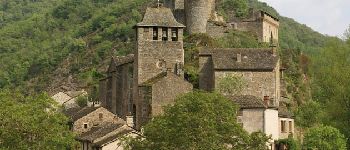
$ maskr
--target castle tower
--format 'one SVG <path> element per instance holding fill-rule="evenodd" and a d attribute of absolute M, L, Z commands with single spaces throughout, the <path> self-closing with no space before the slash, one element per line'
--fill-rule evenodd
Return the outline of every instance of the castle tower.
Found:
<path fill-rule="evenodd" d="M 143 86 L 154 82 L 161 78 L 164 79 L 169 77 L 164 76 L 164 73 L 173 75 L 177 77 L 176 82 L 164 80 L 164 86 L 174 86 L 175 89 L 177 83 L 184 82 L 182 69 L 184 62 L 183 35 L 183 30 L 185 26 L 182 24 L 177 22 L 172 12 L 169 8 L 159 6 L 155 8 L 147 8 L 146 12 L 142 21 L 136 25 L 137 35 L 137 48 L 135 52 L 134 68 L 133 105 L 133 112 L 134 120 L 136 120 L 136 129 L 139 129 L 151 117 L 155 114 L 158 109 L 158 106 L 162 106 L 164 102 L 171 103 L 171 98 L 159 98 L 163 100 L 157 100 L 157 96 L 150 92 L 151 88 L 157 88 L 153 87 Z M 182 91 L 180 90 L 167 90 L 164 88 L 162 92 L 165 95 L 170 95 L 175 92 Z"/>
<path fill-rule="evenodd" d="M 185 4 L 184 2 L 185 7 L 186 21 L 187 30 L 190 34 L 197 33 L 206 33 L 206 29 L 207 23 L 209 19 L 215 11 L 215 0 L 185 0 Z"/>

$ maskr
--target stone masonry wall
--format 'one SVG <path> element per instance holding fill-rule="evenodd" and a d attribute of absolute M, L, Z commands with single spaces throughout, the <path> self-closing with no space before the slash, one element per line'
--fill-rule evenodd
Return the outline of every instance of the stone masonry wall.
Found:
<path fill-rule="evenodd" d="M 152 89 L 152 117 L 157 116 L 163 113 L 163 108 L 164 106 L 174 104 L 176 98 L 181 95 L 189 92 L 192 91 L 193 85 L 186 81 L 181 77 L 177 76 L 176 75 L 172 73 L 168 73 L 166 77 L 155 84 L 153 85 Z"/>
<path fill-rule="evenodd" d="M 249 71 L 216 71 L 215 74 L 215 87 L 219 86 L 217 85 L 223 77 L 228 76 L 238 76 L 242 77 L 244 81 L 247 85 L 243 90 L 241 94 L 244 95 L 251 95 L 256 96 L 262 99 L 265 97 L 263 96 L 268 96 L 273 99 L 277 102 L 279 99 L 278 93 L 277 92 L 279 88 L 278 86 L 279 84 L 276 78 L 276 74 L 275 72 Z"/>
<path fill-rule="evenodd" d="M 264 132 L 264 113 L 265 109 L 244 109 L 242 113 L 243 113 L 242 118 L 243 127 L 246 131 L 250 133 L 260 131 Z"/>
<path fill-rule="evenodd" d="M 215 8 L 215 0 L 186 0 L 185 3 L 186 23 L 187 30 L 190 34 L 197 33 L 206 33 L 206 26 L 207 22 L 211 16 Z"/>
<path fill-rule="evenodd" d="M 208 91 L 212 91 L 214 88 L 214 71 L 212 57 L 210 56 L 200 56 L 199 61 L 199 89 L 205 90 Z"/>
<path fill-rule="evenodd" d="M 89 131 L 92 127 L 100 124 L 108 122 L 113 123 L 121 122 L 124 121 L 118 118 L 112 113 L 110 112 L 106 109 L 102 107 L 95 110 L 95 111 L 81 118 L 74 122 L 73 127 L 73 131 L 78 134 Z M 84 124 L 87 124 L 87 128 L 84 128 Z M 101 118 L 100 119 L 100 114 L 103 114 L 103 117 Z"/>

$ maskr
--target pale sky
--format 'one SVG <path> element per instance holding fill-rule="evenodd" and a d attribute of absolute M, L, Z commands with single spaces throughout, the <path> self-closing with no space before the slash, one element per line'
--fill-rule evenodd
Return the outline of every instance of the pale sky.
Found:
<path fill-rule="evenodd" d="M 346 29 L 350 26 L 350 0 L 258 0 L 264 2 L 276 9 L 280 14 L 280 15 L 295 19 L 297 21 L 302 24 L 305 24 L 315 30 L 323 34 L 327 34 L 328 35 L 341 37 Z"/>

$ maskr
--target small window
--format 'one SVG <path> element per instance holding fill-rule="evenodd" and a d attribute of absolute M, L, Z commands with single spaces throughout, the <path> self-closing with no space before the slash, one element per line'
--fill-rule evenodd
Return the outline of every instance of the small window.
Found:
<path fill-rule="evenodd" d="M 168 29 L 166 28 L 162 28 L 162 39 L 163 41 L 167 41 L 168 39 Z"/>
<path fill-rule="evenodd" d="M 158 40 L 158 30 L 155 26 L 153 29 L 153 40 Z"/>
<path fill-rule="evenodd" d="M 83 127 L 84 125 L 84 129 L 87 129 L 88 128 L 88 124 L 86 123 L 84 123 Z"/>
<path fill-rule="evenodd" d="M 171 32 L 172 30 L 172 35 L 171 33 L 172 37 L 171 36 L 172 40 L 173 41 L 178 41 L 178 29 L 176 28 L 172 28 Z"/>
<path fill-rule="evenodd" d="M 101 113 L 99 113 L 99 119 L 102 120 L 103 118 L 103 114 Z"/>
<path fill-rule="evenodd" d="M 286 121 L 281 121 L 281 132 L 284 133 L 286 132 Z"/>
<path fill-rule="evenodd" d="M 293 124 L 292 123 L 294 122 L 290 121 L 289 122 L 289 132 L 292 133 L 293 133 Z"/>

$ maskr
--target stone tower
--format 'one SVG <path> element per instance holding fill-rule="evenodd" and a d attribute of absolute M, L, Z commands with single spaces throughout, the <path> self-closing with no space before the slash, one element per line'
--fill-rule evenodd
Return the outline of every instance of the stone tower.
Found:
<path fill-rule="evenodd" d="M 197 33 L 206 33 L 206 29 L 208 20 L 210 19 L 215 12 L 215 0 L 185 0 L 184 7 L 185 5 L 186 22 L 187 30 L 190 34 Z"/>
<path fill-rule="evenodd" d="M 179 80 L 183 80 L 183 72 L 182 70 L 184 62 L 183 35 L 183 30 L 185 26 L 182 24 L 177 22 L 172 12 L 169 8 L 159 6 L 154 8 L 147 8 L 146 12 L 142 21 L 136 25 L 137 35 L 137 48 L 135 52 L 134 67 L 134 76 L 133 97 L 134 101 L 133 108 L 133 115 L 136 121 L 136 128 L 139 129 L 143 124 L 146 121 L 154 114 L 154 108 L 157 102 L 156 96 L 152 95 L 154 93 L 149 93 L 148 88 L 142 88 L 144 84 L 152 83 L 160 78 L 165 78 L 165 76 L 160 76 L 165 72 L 168 74 L 175 74 Z M 165 87 L 163 90 L 164 95 L 169 95 L 174 90 L 165 90 Z M 167 83 L 164 85 L 174 85 L 174 83 L 169 83 L 167 81 L 163 81 Z M 181 91 L 180 89 L 175 91 Z"/>

